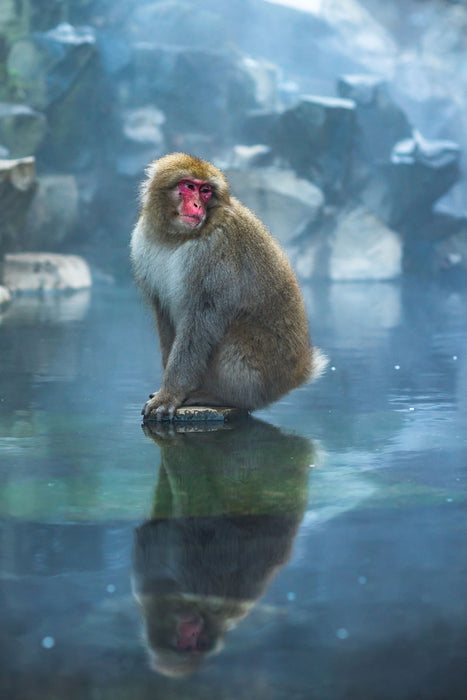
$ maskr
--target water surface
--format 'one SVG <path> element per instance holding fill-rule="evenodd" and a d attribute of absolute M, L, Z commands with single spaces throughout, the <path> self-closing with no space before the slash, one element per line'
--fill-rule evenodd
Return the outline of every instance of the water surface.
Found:
<path fill-rule="evenodd" d="M 140 410 L 149 392 L 158 387 L 161 370 L 151 318 L 131 287 L 104 287 L 66 297 L 18 298 L 0 320 L 0 603 L 2 614 L 0 696 L 11 700 L 113 698 L 269 698 L 365 699 L 464 698 L 467 678 L 467 498 L 467 293 L 420 284 L 344 284 L 304 289 L 314 339 L 331 357 L 327 375 L 313 385 L 301 388 L 249 421 L 217 430 L 196 432 L 140 428 Z M 197 628 L 195 649 L 191 648 L 190 629 Z"/>

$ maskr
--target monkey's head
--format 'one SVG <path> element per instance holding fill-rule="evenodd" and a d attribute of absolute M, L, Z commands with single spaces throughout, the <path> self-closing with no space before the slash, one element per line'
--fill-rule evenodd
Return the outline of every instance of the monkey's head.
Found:
<path fill-rule="evenodd" d="M 210 163 L 183 153 L 173 153 L 154 161 L 147 170 L 148 177 L 143 186 L 142 193 L 143 210 L 155 225 L 156 229 L 161 233 L 192 238 L 208 232 L 216 225 L 216 212 L 220 206 L 227 206 L 230 202 L 229 185 L 223 173 Z"/>

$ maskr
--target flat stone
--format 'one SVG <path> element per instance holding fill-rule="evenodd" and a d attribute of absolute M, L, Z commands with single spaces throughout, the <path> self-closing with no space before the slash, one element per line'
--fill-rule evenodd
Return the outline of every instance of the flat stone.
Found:
<path fill-rule="evenodd" d="M 187 406 L 184 406 L 177 409 L 173 418 L 173 422 L 177 423 L 182 422 L 200 422 L 213 421 L 226 422 L 233 419 L 245 417 L 250 413 L 246 410 L 230 407 Z M 156 411 L 154 409 L 144 422 L 156 420 Z M 163 422 L 169 421 L 169 416 L 163 416 Z"/>

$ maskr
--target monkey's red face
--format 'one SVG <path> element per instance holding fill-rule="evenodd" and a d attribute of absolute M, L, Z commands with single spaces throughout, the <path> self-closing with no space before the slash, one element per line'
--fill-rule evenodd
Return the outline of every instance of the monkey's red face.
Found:
<path fill-rule="evenodd" d="M 175 191 L 176 197 L 178 204 L 177 209 L 180 220 L 185 224 L 193 228 L 202 224 L 206 217 L 206 206 L 213 193 L 213 186 L 208 182 L 195 179 L 183 179 L 177 185 Z"/>

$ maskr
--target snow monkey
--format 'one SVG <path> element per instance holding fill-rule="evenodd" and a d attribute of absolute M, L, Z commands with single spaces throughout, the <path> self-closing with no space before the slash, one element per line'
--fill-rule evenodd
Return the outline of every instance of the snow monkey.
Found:
<path fill-rule="evenodd" d="M 223 173 L 209 162 L 181 153 L 173 153 L 154 161 L 148 168 L 141 195 L 142 209 L 131 239 L 131 256 L 136 280 L 155 312 L 162 356 L 163 375 L 161 388 L 151 396 L 142 409 L 143 418 L 172 419 L 177 408 L 183 405 L 227 406 L 250 410 L 264 407 L 319 374 L 325 365 L 325 356 L 310 344 L 305 307 L 296 278 L 282 249 L 259 219 L 230 194 L 229 185 Z"/>

